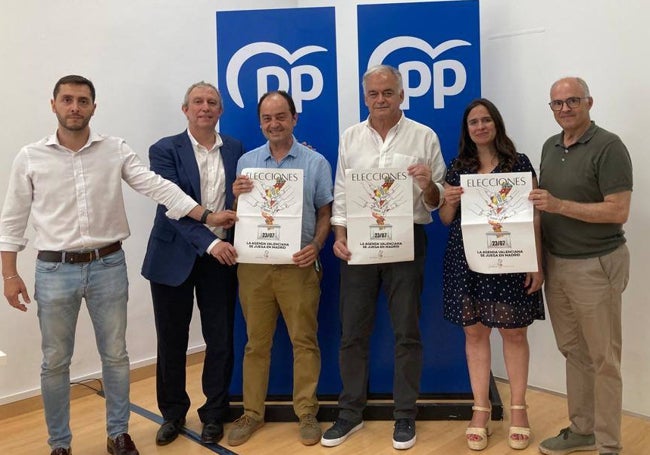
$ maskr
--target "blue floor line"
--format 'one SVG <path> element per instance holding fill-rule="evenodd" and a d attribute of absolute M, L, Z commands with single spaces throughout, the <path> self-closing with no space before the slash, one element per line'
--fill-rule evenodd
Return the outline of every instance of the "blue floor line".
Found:
<path fill-rule="evenodd" d="M 184 427 L 181 431 L 180 434 L 219 455 L 237 455 L 236 453 L 218 444 L 208 443 L 203 443 L 201 440 L 200 435 Z M 130 410 L 135 413 L 152 421 L 160 425 L 163 423 L 163 418 L 157 414 L 150 411 L 137 405 L 130 403 Z M 97 394 L 104 398 L 104 393 L 100 391 Z"/>

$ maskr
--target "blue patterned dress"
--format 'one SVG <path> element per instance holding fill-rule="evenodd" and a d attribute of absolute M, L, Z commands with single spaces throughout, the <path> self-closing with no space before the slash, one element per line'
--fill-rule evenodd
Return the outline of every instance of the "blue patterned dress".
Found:
<path fill-rule="evenodd" d="M 496 274 L 487 274 L 477 273 L 470 270 L 465 257 L 461 227 L 460 210 L 459 206 L 450 227 L 443 268 L 443 286 L 444 318 L 457 325 L 466 326 L 480 322 L 487 327 L 510 328 L 526 327 L 536 319 L 544 319 L 543 299 L 541 290 L 529 295 L 524 287 L 526 273 Z M 446 178 L 447 183 L 454 186 L 460 185 L 460 174 L 470 174 L 469 170 L 454 170 L 455 158 L 449 167 Z M 535 172 L 528 158 L 523 154 L 518 154 L 518 159 L 513 167 L 512 172 Z M 497 173 L 502 172 L 499 164 L 492 172 Z"/>

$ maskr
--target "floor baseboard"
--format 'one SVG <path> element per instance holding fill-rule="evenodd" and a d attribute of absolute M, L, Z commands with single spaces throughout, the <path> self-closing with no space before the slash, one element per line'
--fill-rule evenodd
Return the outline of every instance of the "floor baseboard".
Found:
<path fill-rule="evenodd" d="M 33 411 L 41 410 L 43 406 L 40 393 L 35 396 L 0 405 L 0 420 L 18 416 Z M 102 383 L 100 378 L 90 378 L 80 382 L 71 383 L 71 399 L 75 399 L 97 393 L 102 387 Z M 150 364 L 130 370 L 130 381 L 131 383 L 155 376 L 156 364 Z M 187 355 L 187 365 L 191 365 L 202 362 L 204 358 L 204 351 L 201 351 Z"/>

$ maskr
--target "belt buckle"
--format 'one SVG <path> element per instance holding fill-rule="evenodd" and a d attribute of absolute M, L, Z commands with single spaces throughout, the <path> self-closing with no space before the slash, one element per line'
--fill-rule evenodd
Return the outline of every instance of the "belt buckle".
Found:
<path fill-rule="evenodd" d="M 84 263 L 90 262 L 93 260 L 94 250 L 89 252 L 69 253 L 65 255 L 65 262 L 69 264 Z"/>

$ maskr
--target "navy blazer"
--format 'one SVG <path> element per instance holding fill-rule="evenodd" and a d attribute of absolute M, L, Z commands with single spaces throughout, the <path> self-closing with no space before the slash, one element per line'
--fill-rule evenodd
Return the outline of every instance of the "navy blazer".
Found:
<path fill-rule="evenodd" d="M 171 286 L 178 286 L 187 279 L 197 258 L 205 253 L 208 247 L 216 238 L 215 234 L 198 221 L 185 217 L 179 220 L 171 220 L 164 214 L 167 210 L 166 206 L 158 205 L 156 214 L 141 272 L 144 277 L 151 281 Z M 186 131 L 177 135 L 163 138 L 149 148 L 149 157 L 151 170 L 176 184 L 186 193 L 196 201 L 201 204 L 200 176 L 192 144 Z M 234 200 L 232 185 L 236 177 L 237 161 L 244 152 L 241 141 L 220 133 L 223 143 L 220 149 L 226 180 L 226 209 L 232 209 Z M 232 242 L 232 228 L 228 233 L 228 240 Z"/>

